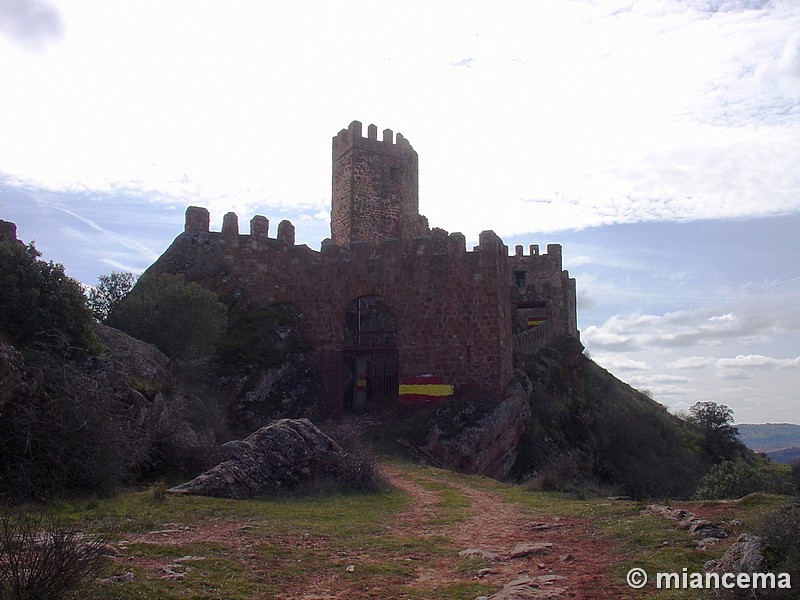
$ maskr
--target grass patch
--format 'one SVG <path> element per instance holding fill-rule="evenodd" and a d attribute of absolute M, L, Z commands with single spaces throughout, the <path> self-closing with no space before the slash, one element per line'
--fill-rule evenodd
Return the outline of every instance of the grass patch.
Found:
<path fill-rule="evenodd" d="M 60 501 L 43 508 L 35 505 L 28 507 L 33 511 L 42 511 L 59 515 L 73 523 L 108 522 L 114 523 L 125 532 L 140 533 L 169 527 L 186 527 L 209 521 L 246 521 L 263 531 L 287 531 L 300 528 L 318 535 L 333 534 L 342 536 L 379 531 L 385 526 L 385 519 L 408 507 L 409 499 L 402 491 L 394 490 L 368 495 L 352 494 L 282 498 L 267 498 L 244 500 L 221 499 L 196 496 L 167 495 L 163 501 L 153 502 L 153 490 L 149 490 L 121 493 L 113 497 L 90 501 Z"/>
<path fill-rule="evenodd" d="M 460 582 L 436 588 L 409 589 L 404 592 L 408 595 L 401 596 L 411 599 L 428 600 L 473 600 L 477 597 L 482 596 L 487 596 L 497 591 L 498 586 L 475 582 Z"/>
<path fill-rule="evenodd" d="M 479 571 L 482 569 L 491 567 L 492 563 L 483 558 L 477 557 L 461 557 L 456 564 L 456 571 L 464 576 L 473 577 L 477 576 Z"/>
<path fill-rule="evenodd" d="M 448 525 L 461 522 L 467 519 L 470 515 L 469 509 L 471 505 L 467 496 L 461 491 L 443 481 L 430 479 L 426 477 L 410 476 L 409 480 L 413 481 L 425 489 L 436 493 L 438 500 L 436 504 L 436 516 L 432 517 L 426 524 L 433 527 Z"/>

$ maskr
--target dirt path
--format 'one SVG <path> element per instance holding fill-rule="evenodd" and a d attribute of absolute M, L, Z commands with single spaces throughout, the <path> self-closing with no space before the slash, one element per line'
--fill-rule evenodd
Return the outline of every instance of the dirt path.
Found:
<path fill-rule="evenodd" d="M 620 558 L 607 541 L 593 534 L 587 522 L 581 519 L 535 515 L 518 505 L 507 501 L 498 493 L 450 481 L 446 484 L 464 495 L 469 501 L 469 517 L 465 520 L 433 529 L 425 524 L 437 510 L 438 495 L 399 469 L 385 468 L 384 472 L 393 484 L 410 494 L 414 508 L 400 516 L 397 529 L 410 536 L 445 535 L 461 550 L 462 559 L 472 557 L 486 561 L 486 568 L 479 571 L 478 577 L 485 582 L 505 587 L 491 599 L 534 598 L 566 598 L 617 599 L 625 597 L 628 588 L 613 585 L 607 573 L 608 566 Z M 458 580 L 457 558 L 444 558 L 431 567 L 419 570 L 416 583 L 423 587 L 450 584 Z"/>
<path fill-rule="evenodd" d="M 433 471 L 383 466 L 381 470 L 393 485 L 407 493 L 411 499 L 410 508 L 386 523 L 386 535 L 395 540 L 410 540 L 407 546 L 372 549 L 347 548 L 344 554 L 333 539 L 280 535 L 270 540 L 251 534 L 253 527 L 245 520 L 205 520 L 189 526 L 166 524 L 161 529 L 131 536 L 129 542 L 158 546 L 188 547 L 194 544 L 217 544 L 225 557 L 230 550 L 251 570 L 263 569 L 259 553 L 265 543 L 294 550 L 293 557 L 313 556 L 325 557 L 319 568 L 301 572 L 282 592 L 269 597 L 285 600 L 350 600 L 354 598 L 451 598 L 449 591 L 465 585 L 486 590 L 492 600 L 555 598 L 618 599 L 628 597 L 628 588 L 612 584 L 607 568 L 622 558 L 607 540 L 595 535 L 587 520 L 576 517 L 541 514 L 507 500 L 490 486 L 473 486 L 453 476 Z M 193 556 L 167 560 L 156 556 L 126 555 L 119 559 L 126 565 L 146 570 L 148 580 L 182 581 L 192 572 Z M 405 574 L 399 579 L 383 579 L 394 591 L 367 587 L 369 579 L 362 580 L 363 588 L 356 589 L 344 566 L 353 562 L 356 574 L 387 565 L 402 565 Z M 465 591 L 458 598 L 476 598 Z"/>

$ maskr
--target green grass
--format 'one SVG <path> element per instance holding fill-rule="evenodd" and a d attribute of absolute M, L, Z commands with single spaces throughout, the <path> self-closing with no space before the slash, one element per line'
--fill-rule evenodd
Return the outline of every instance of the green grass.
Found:
<path fill-rule="evenodd" d="M 407 598 L 417 600 L 472 600 L 477 597 L 484 595 L 488 596 L 497 591 L 497 586 L 473 582 L 461 582 L 434 588 L 410 589 L 406 590 L 405 595 L 397 597 Z"/>
<path fill-rule="evenodd" d="M 470 501 L 464 493 L 443 481 L 417 476 L 406 477 L 428 491 L 436 492 L 438 499 L 436 506 L 436 515 L 427 521 L 426 526 L 433 527 L 451 525 L 466 520 L 470 515 Z"/>
<path fill-rule="evenodd" d="M 289 592 L 299 594 L 306 589 L 348 590 L 349 598 L 382 598 L 469 599 L 494 593 L 501 582 L 488 583 L 476 578 L 479 570 L 489 565 L 484 560 L 459 558 L 447 531 L 473 516 L 466 488 L 492 492 L 522 507 L 532 519 L 558 517 L 585 520 L 588 535 L 604 537 L 621 560 L 608 566 L 612 581 L 623 584 L 629 568 L 642 567 L 649 573 L 700 571 L 705 562 L 722 554 L 725 544 L 698 551 L 693 537 L 666 518 L 641 512 L 645 504 L 596 497 L 580 499 L 566 494 L 537 491 L 492 480 L 398 462 L 404 478 L 430 492 L 433 497 L 424 523 L 425 535 L 412 534 L 395 526 L 398 516 L 412 508 L 410 498 L 404 491 L 392 490 L 369 495 L 316 496 L 233 500 L 169 495 L 162 501 L 155 501 L 153 489 L 132 491 L 108 498 L 59 502 L 31 509 L 51 511 L 78 524 L 103 528 L 106 524 L 121 539 L 129 539 L 122 559 L 109 563 L 106 576 L 134 573 L 134 580 L 122 584 L 94 583 L 84 586 L 73 599 L 197 598 L 258 599 Z M 720 513 L 742 521 L 742 529 L 752 531 L 765 516 L 787 502 L 786 497 L 756 494 L 732 503 L 733 509 Z M 416 582 L 418 573 L 448 565 L 450 583 L 436 587 Z M 186 528 L 195 535 L 179 538 L 202 541 L 176 543 L 170 534 L 139 537 L 151 531 Z M 165 578 L 164 566 L 189 555 L 177 570 L 184 575 L 179 582 Z M 637 597 L 680 598 L 683 590 L 657 592 L 649 587 Z M 202 530 L 227 526 L 232 537 L 222 540 L 211 535 L 203 541 Z M 696 511 L 717 509 L 717 502 L 693 502 Z"/>

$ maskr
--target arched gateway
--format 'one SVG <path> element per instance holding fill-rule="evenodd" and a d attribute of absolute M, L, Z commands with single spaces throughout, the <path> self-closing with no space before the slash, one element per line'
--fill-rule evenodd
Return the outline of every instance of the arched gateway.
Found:
<path fill-rule="evenodd" d="M 343 412 L 370 413 L 377 418 L 391 418 L 398 413 L 398 391 L 399 375 L 397 341 L 397 323 L 393 310 L 380 295 L 367 295 L 355 299 L 347 306 L 344 316 L 344 336 L 342 348 L 343 366 Z"/>

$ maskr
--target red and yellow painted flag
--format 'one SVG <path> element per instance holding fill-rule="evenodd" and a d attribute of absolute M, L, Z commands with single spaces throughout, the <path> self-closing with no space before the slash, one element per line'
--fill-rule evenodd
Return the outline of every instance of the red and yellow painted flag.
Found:
<path fill-rule="evenodd" d="M 439 377 L 429 376 L 419 376 L 421 377 L 404 378 L 401 382 L 399 388 L 400 402 L 407 405 L 429 405 L 442 403 L 454 394 L 454 385 L 445 384 L 443 379 Z"/>
<path fill-rule="evenodd" d="M 527 321 L 527 326 L 530 327 L 535 327 L 544 323 L 546 321 L 543 319 L 529 318 Z"/>

